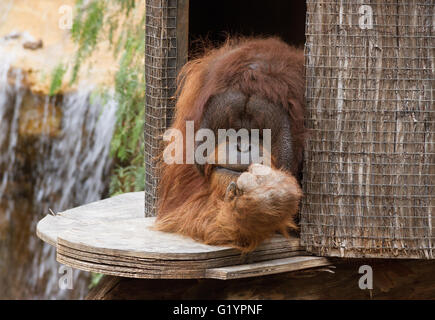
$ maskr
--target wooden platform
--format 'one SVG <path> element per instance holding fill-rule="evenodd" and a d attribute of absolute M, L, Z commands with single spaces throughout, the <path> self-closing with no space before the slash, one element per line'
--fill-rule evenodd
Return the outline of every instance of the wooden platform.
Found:
<path fill-rule="evenodd" d="M 273 274 L 297 270 L 326 266 L 332 264 L 325 258 L 309 256 L 300 245 L 298 238 L 287 239 L 278 235 L 263 244 L 250 254 L 243 255 L 233 248 L 205 245 L 183 236 L 152 230 L 154 218 L 144 218 L 144 192 L 125 194 L 96 202 L 53 215 L 48 215 L 37 224 L 37 236 L 57 248 L 57 262 L 82 270 L 111 275 L 133 278 L 160 279 L 190 279 L 195 278 L 234 279 Z"/>

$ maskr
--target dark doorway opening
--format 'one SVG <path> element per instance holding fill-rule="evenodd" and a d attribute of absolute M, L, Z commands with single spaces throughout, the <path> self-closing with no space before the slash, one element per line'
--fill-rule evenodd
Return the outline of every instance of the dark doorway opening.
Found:
<path fill-rule="evenodd" d="M 228 35 L 259 36 L 278 36 L 289 44 L 301 46 L 305 43 L 305 21 L 306 5 L 305 1 L 263 0 L 222 0 L 216 1 L 206 0 L 190 0 L 189 9 L 189 44 L 190 52 L 194 52 L 202 46 L 204 41 L 210 43 L 217 45 L 226 39 Z"/>

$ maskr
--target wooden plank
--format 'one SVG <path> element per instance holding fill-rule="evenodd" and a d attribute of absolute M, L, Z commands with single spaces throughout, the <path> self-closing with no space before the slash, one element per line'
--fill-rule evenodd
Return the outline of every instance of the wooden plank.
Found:
<path fill-rule="evenodd" d="M 225 265 L 223 266 L 233 265 L 231 261 L 212 261 L 204 266 L 193 266 L 189 265 L 181 266 L 176 266 L 158 263 L 150 264 L 146 264 L 128 263 L 114 259 L 103 260 L 92 257 L 84 257 L 78 256 L 73 253 L 58 250 L 57 257 L 57 261 L 75 268 L 87 271 L 113 275 L 118 276 L 128 277 L 133 273 L 135 278 L 141 278 L 148 279 L 152 278 L 167 279 L 178 279 L 205 278 L 209 276 L 206 274 L 207 266 L 218 265 Z M 296 251 L 278 255 L 280 256 L 299 256 L 307 253 L 305 252 Z M 262 257 L 268 261 L 277 257 L 275 255 Z"/>
<path fill-rule="evenodd" d="M 144 192 L 126 194 L 99 201 L 52 215 L 47 216 L 38 223 L 37 233 L 40 238 L 57 248 L 57 261 L 82 270 L 118 276 L 153 279 L 187 279 L 208 277 L 206 270 L 215 270 L 216 275 L 225 272 L 216 268 L 253 264 L 265 261 L 307 255 L 300 245 L 299 239 L 295 237 L 285 238 L 280 235 L 276 235 L 262 244 L 252 252 L 245 254 L 231 247 L 205 245 L 183 235 L 162 232 L 153 229 L 155 217 L 143 218 Z M 251 276 L 264 272 L 281 272 L 278 270 L 288 270 L 280 263 L 271 271 L 265 267 L 262 269 L 256 264 L 249 273 L 237 272 L 241 276 Z M 230 271 L 226 277 L 235 276 Z"/>
<path fill-rule="evenodd" d="M 73 257 L 78 260 L 104 264 L 109 265 L 114 265 L 140 267 L 161 270 L 165 268 L 178 269 L 201 269 L 218 267 L 223 266 L 243 264 L 291 256 L 307 254 L 303 250 L 289 251 L 285 249 L 268 250 L 263 253 L 254 252 L 252 255 L 247 256 L 237 255 L 200 260 L 175 260 L 147 259 L 131 257 L 105 255 L 91 252 L 76 250 L 63 246 L 57 246 L 57 255 Z"/>
<path fill-rule="evenodd" d="M 181 270 L 177 272 L 169 270 L 166 272 L 162 270 L 161 272 L 150 270 L 143 268 L 136 268 L 132 267 L 108 265 L 77 260 L 66 256 L 57 256 L 57 261 L 61 263 L 83 271 L 93 272 L 116 276 L 132 278 L 153 279 L 195 279 L 204 278 L 205 269 L 195 270 Z"/>
<path fill-rule="evenodd" d="M 281 259 L 278 259 L 255 263 L 226 267 L 214 268 L 206 270 L 206 278 L 211 278 L 225 280 L 269 275 L 273 274 L 313 268 L 331 265 L 331 262 L 326 258 L 310 256 L 298 256 Z"/>
<path fill-rule="evenodd" d="M 111 255 L 116 256 L 128 256 L 144 258 L 151 258 L 169 260 L 196 260 L 239 254 L 241 253 L 235 249 L 221 246 L 212 246 L 197 242 L 190 238 L 177 234 L 167 233 L 154 230 L 152 228 L 155 218 L 139 218 L 106 222 L 100 222 L 96 224 L 81 224 L 78 228 L 74 227 L 58 235 L 58 245 L 67 246 L 74 249 Z M 259 246 L 257 250 L 263 250 L 267 248 L 300 247 L 298 239 L 287 239 L 277 234 L 275 237 Z"/>
<path fill-rule="evenodd" d="M 59 234 L 66 231 L 71 229 L 71 228 L 80 226 L 80 222 L 74 219 L 71 219 L 55 216 L 48 215 L 39 221 L 37 225 L 36 232 L 37 236 L 42 240 L 55 247 L 56 247 L 57 243 L 57 238 Z"/>
<path fill-rule="evenodd" d="M 257 263 L 218 268 L 190 270 L 191 269 L 155 268 L 154 269 L 141 266 L 139 267 L 120 265 L 107 265 L 99 262 L 95 263 L 88 261 L 82 261 L 72 257 L 61 255 L 57 259 L 60 263 L 68 265 L 81 270 L 106 274 L 116 276 L 147 279 L 193 279 L 208 278 L 224 280 L 261 276 L 280 273 L 332 265 L 326 258 L 303 256 L 298 256 L 281 259 L 276 259 Z"/>
<path fill-rule="evenodd" d="M 177 29 L 176 33 L 177 41 L 177 75 L 183 65 L 187 62 L 188 58 L 188 47 L 189 25 L 189 0 L 178 0 L 177 7 Z"/>
<path fill-rule="evenodd" d="M 56 247 L 58 235 L 75 227 L 80 229 L 83 226 L 107 221 L 126 220 L 132 218 L 136 218 L 143 217 L 144 203 L 143 204 L 144 192 L 127 193 L 91 203 L 58 213 L 54 216 L 48 215 L 41 220 L 37 225 L 36 231 L 38 238 Z"/>

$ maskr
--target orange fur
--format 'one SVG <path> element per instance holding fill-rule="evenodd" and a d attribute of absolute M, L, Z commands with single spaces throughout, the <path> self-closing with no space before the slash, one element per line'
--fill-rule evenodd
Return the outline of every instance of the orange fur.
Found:
<path fill-rule="evenodd" d="M 228 183 L 224 183 L 215 177 L 210 165 L 205 165 L 205 175 L 201 174 L 193 164 L 178 164 L 168 165 L 162 162 L 157 221 L 156 228 L 163 231 L 181 233 L 208 244 L 219 245 L 228 245 L 247 251 L 254 249 L 257 245 L 277 231 L 286 234 L 288 227 L 297 229 L 294 218 L 297 213 L 299 200 L 302 195 L 297 181 L 292 175 L 296 175 L 300 166 L 305 135 L 303 122 L 304 114 L 304 102 L 303 55 L 301 50 L 292 47 L 275 38 L 265 39 L 246 39 L 228 40 L 222 47 L 210 50 L 201 57 L 186 64 L 180 74 L 175 119 L 172 127 L 180 130 L 185 134 L 185 122 L 192 119 L 198 129 L 205 106 L 210 97 L 229 88 L 235 88 L 247 95 L 260 94 L 276 105 L 280 105 L 287 110 L 292 122 L 293 151 L 294 155 L 290 173 L 275 168 L 274 173 L 280 176 L 279 186 L 270 184 L 260 185 L 254 190 L 246 191 L 230 200 L 225 200 L 224 197 Z M 268 69 L 254 70 L 246 67 L 254 59 L 259 59 Z M 261 197 L 262 194 L 269 194 L 268 198 Z"/>

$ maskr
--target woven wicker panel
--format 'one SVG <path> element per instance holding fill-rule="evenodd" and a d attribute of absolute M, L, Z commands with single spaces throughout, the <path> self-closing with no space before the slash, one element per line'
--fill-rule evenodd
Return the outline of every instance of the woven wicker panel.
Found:
<path fill-rule="evenodd" d="M 175 93 L 177 68 L 177 40 L 176 36 L 177 18 L 177 0 L 147 0 L 146 3 L 145 76 L 146 82 L 145 127 L 144 131 L 145 137 L 145 166 L 146 170 L 145 183 L 145 216 L 155 216 L 156 195 L 158 183 L 158 176 L 156 161 L 158 155 L 160 151 L 162 135 L 171 122 L 174 108 L 174 101 L 173 97 Z"/>
<path fill-rule="evenodd" d="M 307 111 L 306 125 L 312 131 L 306 147 L 303 184 L 305 195 L 302 206 L 301 221 L 302 242 L 310 252 L 326 256 L 359 257 L 434 258 L 435 150 L 434 88 L 435 52 L 435 28 L 434 24 L 435 4 L 433 0 L 383 0 L 367 1 L 345 0 L 308 0 L 306 33 Z"/>

